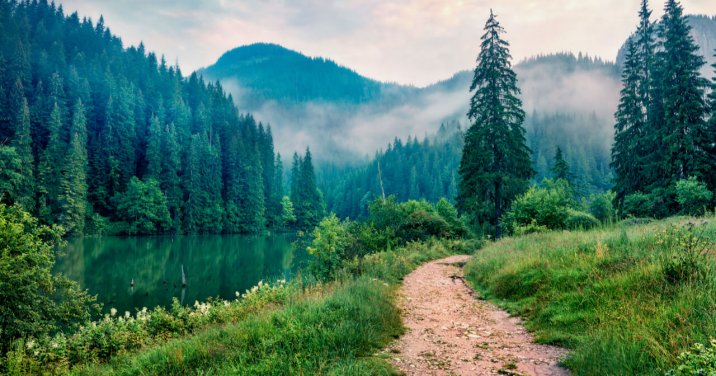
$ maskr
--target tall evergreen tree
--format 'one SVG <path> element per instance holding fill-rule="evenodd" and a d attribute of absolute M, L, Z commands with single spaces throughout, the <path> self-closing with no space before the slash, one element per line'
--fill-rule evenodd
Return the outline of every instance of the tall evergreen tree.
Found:
<path fill-rule="evenodd" d="M 49 136 L 47 145 L 42 154 L 38 168 L 39 186 L 38 212 L 40 219 L 48 223 L 54 223 L 59 210 L 59 202 L 60 186 L 62 175 L 62 165 L 60 162 L 64 159 L 65 148 L 61 139 L 62 126 L 61 114 L 59 105 L 55 102 L 50 117 L 48 125 Z"/>
<path fill-rule="evenodd" d="M 321 193 L 316 184 L 316 179 L 310 149 L 307 148 L 304 157 L 300 158 L 296 153 L 294 156 L 294 165 L 292 169 L 292 192 L 291 201 L 294 207 L 294 212 L 296 219 L 296 225 L 301 229 L 309 229 L 315 227 L 325 215 L 325 204 Z"/>
<path fill-rule="evenodd" d="M 705 63 L 704 58 L 697 53 L 699 49 L 690 33 L 691 28 L 680 4 L 675 0 L 668 0 L 665 7 L 665 13 L 662 19 L 660 33 L 662 47 L 657 56 L 661 70 L 660 80 L 662 87 L 664 112 L 664 121 L 663 126 L 658 133 L 658 137 L 664 142 L 665 147 L 659 160 L 659 169 L 663 173 L 655 183 L 655 187 L 669 187 L 679 180 L 693 176 L 703 180 L 716 170 L 716 161 L 711 159 L 707 150 L 710 145 L 706 121 L 705 89 L 709 83 L 700 75 L 700 70 Z"/>
<path fill-rule="evenodd" d="M 508 42 L 499 35 L 505 32 L 491 11 L 485 27 L 485 33 L 481 39 L 481 49 L 470 90 L 474 94 L 471 99 L 468 116 L 473 125 L 467 130 L 459 172 L 461 179 L 457 203 L 461 211 L 472 216 L 474 224 L 494 229 L 495 236 L 499 238 L 501 234 L 499 222 L 503 212 L 507 208 L 514 197 L 525 190 L 529 179 L 534 173 L 531 166 L 530 149 L 526 146 L 525 131 L 522 125 L 525 117 L 521 101 L 518 97 L 520 91 L 517 85 L 517 77 L 511 67 L 511 59 Z"/>
<path fill-rule="evenodd" d="M 644 104 L 640 92 L 641 79 L 640 70 L 640 55 L 634 42 L 630 40 L 622 74 L 622 87 L 620 97 L 620 102 L 615 116 L 616 120 L 615 129 L 615 139 L 612 149 L 612 166 L 616 172 L 616 176 L 614 189 L 617 195 L 617 200 L 621 201 L 627 195 L 635 192 L 644 190 L 647 182 L 644 174 L 643 157 L 646 150 L 645 146 L 647 134 L 646 130 L 647 124 L 644 111 Z"/>
<path fill-rule="evenodd" d="M 163 136 L 159 118 L 156 115 L 151 118 L 146 149 L 147 171 L 147 178 L 161 181 L 163 158 L 162 142 Z"/>
<path fill-rule="evenodd" d="M 561 179 L 571 183 L 571 174 L 569 166 L 564 158 L 562 150 L 560 147 L 557 147 L 554 158 L 552 170 L 555 179 Z"/>
<path fill-rule="evenodd" d="M 711 91 L 709 95 L 709 105 L 710 111 L 709 128 L 711 144 L 712 146 L 709 150 L 711 161 L 716 160 L 716 62 L 712 66 L 714 70 L 714 75 L 711 84 Z M 716 192 L 716 173 L 712 172 L 705 180 L 712 192 Z M 714 56 L 716 59 L 716 52 Z"/>
<path fill-rule="evenodd" d="M 87 186 L 86 179 L 88 158 L 86 147 L 87 141 L 86 118 L 83 104 L 79 99 L 73 109 L 72 124 L 70 130 L 70 143 L 64 161 L 63 173 L 60 184 L 60 214 L 58 220 L 69 234 L 82 234 L 84 230 L 87 207 Z"/>
<path fill-rule="evenodd" d="M 173 228 L 178 232 L 182 227 L 181 223 L 183 216 L 183 193 L 181 187 L 181 180 L 179 175 L 181 168 L 180 147 L 177 141 L 177 132 L 173 124 L 165 126 L 165 130 L 162 134 L 161 153 L 163 157 L 161 175 L 159 180 L 161 189 L 165 193 L 167 200 L 167 204 L 173 224 Z"/>
<path fill-rule="evenodd" d="M 16 150 L 18 157 L 21 162 L 21 169 L 20 173 L 22 180 L 18 187 L 17 196 L 15 201 L 23 207 L 27 212 L 34 212 L 35 208 L 35 201 L 34 197 L 35 183 L 33 167 L 34 165 L 34 159 L 32 151 L 32 141 L 30 131 L 30 113 L 27 100 L 23 97 L 17 114 L 16 127 L 14 137 L 11 144 Z"/>

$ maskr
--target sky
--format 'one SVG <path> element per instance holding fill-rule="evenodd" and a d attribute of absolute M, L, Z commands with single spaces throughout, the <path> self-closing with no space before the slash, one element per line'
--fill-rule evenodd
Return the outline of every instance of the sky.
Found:
<path fill-rule="evenodd" d="M 458 71 L 472 68 L 479 49 L 479 40 L 491 7 L 507 32 L 506 39 L 510 42 L 513 59 L 517 61 L 539 54 L 570 51 L 581 52 L 613 61 L 621 45 L 638 23 L 639 0 L 317 0 L 59 0 L 67 14 L 77 10 L 81 17 L 90 17 L 95 21 L 103 14 L 107 26 L 128 45 L 135 45 L 142 41 L 148 49 L 166 57 L 169 63 L 178 62 L 184 74 L 213 63 L 225 52 L 236 47 L 257 42 L 276 43 L 311 56 L 327 57 L 364 75 L 381 81 L 423 86 L 448 78 Z M 686 13 L 716 15 L 716 0 L 681 0 Z M 662 14 L 663 0 L 651 0 L 655 18 Z"/>

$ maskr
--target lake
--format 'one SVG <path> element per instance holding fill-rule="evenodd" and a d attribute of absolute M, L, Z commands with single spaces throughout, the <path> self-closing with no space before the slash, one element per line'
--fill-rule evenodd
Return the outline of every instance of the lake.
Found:
<path fill-rule="evenodd" d="M 103 304 L 103 313 L 115 308 L 120 312 L 157 306 L 170 307 L 173 298 L 177 298 L 185 305 L 191 305 L 196 301 L 203 301 L 210 297 L 233 299 L 237 291 L 242 293 L 262 280 L 267 281 L 292 278 L 306 257 L 305 251 L 293 251 L 291 245 L 294 237 L 287 235 L 248 236 L 244 235 L 207 235 L 200 236 L 112 237 L 93 237 L 70 239 L 58 257 L 55 270 L 78 282 L 82 288 L 98 296 L 98 301 Z M 186 279 L 186 287 L 182 289 L 182 266 Z"/>

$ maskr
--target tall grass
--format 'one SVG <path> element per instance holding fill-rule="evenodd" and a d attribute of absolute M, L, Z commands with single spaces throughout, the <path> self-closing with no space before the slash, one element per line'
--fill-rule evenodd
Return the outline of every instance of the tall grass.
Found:
<path fill-rule="evenodd" d="M 716 218 L 698 219 L 680 218 L 644 225 L 616 226 L 585 232 L 553 232 L 506 239 L 491 244 L 476 254 L 466 268 L 467 279 L 486 296 L 509 310 L 526 318 L 526 325 L 535 332 L 538 341 L 567 347 L 573 349 L 564 364 L 578 375 L 612 375 L 659 374 L 673 366 L 679 353 L 695 343 L 705 342 L 716 333 L 716 262 L 714 258 L 716 235 Z M 683 228 L 688 222 L 697 223 L 691 231 Z"/>

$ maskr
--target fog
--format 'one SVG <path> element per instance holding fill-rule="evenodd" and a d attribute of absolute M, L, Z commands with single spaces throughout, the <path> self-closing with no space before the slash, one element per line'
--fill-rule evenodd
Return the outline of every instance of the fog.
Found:
<path fill-rule="evenodd" d="M 470 96 L 469 89 L 472 73 L 464 71 L 445 81 L 401 95 L 387 94 L 381 100 L 366 104 L 348 104 L 317 102 L 285 104 L 273 101 L 264 102 L 260 108 L 247 108 L 241 104 L 251 93 L 240 86 L 237 81 L 226 80 L 222 83 L 227 90 L 232 93 L 241 111 L 251 112 L 257 120 L 271 125 L 276 149 L 288 160 L 287 156 L 310 147 L 316 160 L 330 163 L 353 162 L 364 160 L 396 138 L 421 137 L 435 133 L 442 122 L 453 120 L 465 120 Z M 555 113 L 596 114 L 600 119 L 604 119 L 605 129 L 579 129 L 585 132 L 595 132 L 604 136 L 604 143 L 611 144 L 611 119 L 618 103 L 619 81 L 614 70 L 605 69 L 603 64 L 596 67 L 568 55 L 560 55 L 568 61 L 548 57 L 544 62 L 532 61 L 519 64 L 515 67 L 521 89 L 524 108 L 528 115 L 534 111 L 542 113 Z M 578 130 L 581 124 L 574 124 Z"/>

